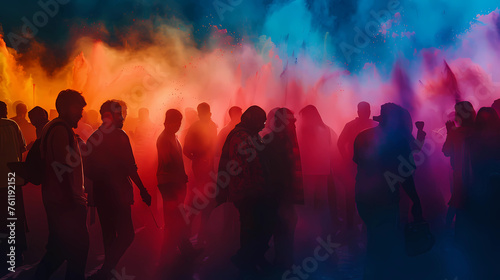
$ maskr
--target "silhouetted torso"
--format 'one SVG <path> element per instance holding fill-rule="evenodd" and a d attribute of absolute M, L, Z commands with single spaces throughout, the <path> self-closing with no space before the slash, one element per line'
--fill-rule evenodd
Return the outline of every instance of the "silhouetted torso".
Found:
<path fill-rule="evenodd" d="M 376 122 L 370 119 L 363 119 L 358 117 L 355 119 L 347 123 L 339 136 L 338 143 L 339 148 L 341 153 L 345 160 L 352 162 L 354 141 L 357 135 L 361 132 L 369 128 L 374 128 L 377 124 Z"/>
<path fill-rule="evenodd" d="M 182 148 L 175 134 L 170 134 L 164 130 L 158 138 L 157 142 L 158 158 L 158 163 L 157 176 L 158 184 L 173 183 L 187 183 L 187 176 L 184 167 L 182 151 Z"/>
<path fill-rule="evenodd" d="M 398 167 L 400 163 L 398 157 L 401 156 L 407 160 L 411 151 L 407 138 L 384 133 L 380 127 L 375 127 L 362 132 L 356 137 L 354 145 L 354 153 L 353 157 L 354 161 L 357 165 L 357 170 L 355 192 L 356 202 L 376 206 L 381 206 L 397 204 L 399 200 L 399 191 L 397 187 L 393 189 L 391 188 L 388 180 L 389 172 L 397 176 L 401 176 L 398 171 Z"/>
<path fill-rule="evenodd" d="M 75 203 L 86 205 L 86 199 L 84 194 L 83 179 L 83 168 L 81 162 L 81 158 L 80 151 L 77 140 L 71 128 L 60 118 L 55 118 L 44 127 L 41 144 L 42 156 L 45 157 L 46 167 L 44 180 L 42 184 L 42 196 L 45 202 L 54 203 L 54 204 Z M 57 168 L 53 168 L 55 163 L 57 163 Z M 49 131 L 51 126 L 55 127 Z"/>
<path fill-rule="evenodd" d="M 186 136 L 184 147 L 184 154 L 193 161 L 193 166 L 192 166 L 195 176 L 199 178 L 207 176 L 209 171 L 213 170 L 214 151 L 217 138 L 217 125 L 211 120 L 198 120 L 190 127 Z"/>
<path fill-rule="evenodd" d="M 28 144 L 36 140 L 37 139 L 36 134 L 36 130 L 33 125 L 26 120 L 26 119 L 19 116 L 17 116 L 12 118 L 12 120 L 16 122 L 21 130 L 25 139 L 26 143 Z"/>
<path fill-rule="evenodd" d="M 128 205 L 133 204 L 133 190 L 129 175 L 134 172 L 137 168 L 129 139 L 126 133 L 121 129 L 116 128 L 109 132 L 110 128 L 105 128 L 102 126 L 92 134 L 88 141 L 90 142 L 101 143 L 98 145 L 94 145 L 92 151 L 87 158 L 85 163 L 86 175 L 90 177 L 94 183 L 94 196 L 96 205 L 103 203 L 117 202 L 121 205 Z"/>

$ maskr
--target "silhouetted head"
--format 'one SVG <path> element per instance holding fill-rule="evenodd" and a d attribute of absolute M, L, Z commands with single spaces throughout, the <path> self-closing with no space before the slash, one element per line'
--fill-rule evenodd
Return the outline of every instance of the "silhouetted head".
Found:
<path fill-rule="evenodd" d="M 7 110 L 7 106 L 5 102 L 1 101 L 0 102 L 0 118 L 7 118 L 8 113 Z"/>
<path fill-rule="evenodd" d="M 16 115 L 21 117 L 24 118 L 25 118 L 28 110 L 27 111 L 27 106 L 23 103 L 18 103 L 16 106 Z"/>
<path fill-rule="evenodd" d="M 234 106 L 229 109 L 229 113 L 228 111 L 231 121 L 231 122 L 235 123 L 239 123 L 241 120 L 242 113 L 242 109 L 241 108 L 237 106 Z"/>
<path fill-rule="evenodd" d="M 200 103 L 197 107 L 197 110 L 198 116 L 200 120 L 206 120 L 210 119 L 211 115 L 210 106 L 208 103 L 202 102 L 204 103 Z"/>
<path fill-rule="evenodd" d="M 274 131 L 276 123 L 275 121 L 275 117 L 276 111 L 280 109 L 280 107 L 277 107 L 270 110 L 267 115 L 267 120 L 265 126 L 265 128 L 270 129 L 268 130 Z"/>
<path fill-rule="evenodd" d="M 101 118 L 103 122 L 103 124 L 107 127 L 112 126 L 112 125 L 120 129 L 123 127 L 123 123 L 124 119 L 122 112 L 122 107 L 118 101 L 116 100 L 107 100 L 107 101 L 103 103 L 100 109 Z"/>
<path fill-rule="evenodd" d="M 38 128 L 38 127 L 42 127 L 49 121 L 48 116 L 48 112 L 44 109 L 42 107 L 36 106 L 28 112 L 28 116 L 32 125 Z"/>
<path fill-rule="evenodd" d="M 128 114 L 128 107 L 125 101 L 121 100 L 112 100 L 119 103 L 121 107 L 122 115 L 123 119 L 125 120 Z"/>
<path fill-rule="evenodd" d="M 471 103 L 467 101 L 461 101 L 456 103 L 455 108 L 455 120 L 458 125 L 458 126 L 471 127 L 475 124 L 474 123 L 476 116 L 476 112 L 473 107 Z"/>
<path fill-rule="evenodd" d="M 370 105 L 369 103 L 363 101 L 363 102 L 358 103 L 357 108 L 357 112 L 360 119 L 369 119 L 371 114 L 371 110 Z"/>
<path fill-rule="evenodd" d="M 170 133 L 176 133 L 180 128 L 182 121 L 182 117 L 183 119 L 181 112 L 175 109 L 170 109 L 166 112 L 164 125 L 166 130 Z"/>
<path fill-rule="evenodd" d="M 500 129 L 500 119 L 496 111 L 491 107 L 482 107 L 478 112 L 475 121 L 476 130 L 477 129 L 481 131 L 487 130 L 494 131 Z"/>
<path fill-rule="evenodd" d="M 322 127 L 326 126 L 323 121 L 316 107 L 312 105 L 308 105 L 298 112 L 301 117 L 302 117 L 303 123 L 306 126 L 312 127 L 316 126 L 320 126 Z"/>
<path fill-rule="evenodd" d="M 496 99 L 493 103 L 491 107 L 495 109 L 498 115 L 500 116 L 500 99 Z"/>
<path fill-rule="evenodd" d="M 138 115 L 139 121 L 147 121 L 149 118 L 149 110 L 146 108 L 140 108 L 138 112 Z"/>
<path fill-rule="evenodd" d="M 400 106 L 393 103 L 386 103 L 381 106 L 381 112 L 380 116 L 375 116 L 374 119 L 379 122 L 380 126 L 385 132 L 390 133 L 402 133 L 406 134 L 411 133 L 413 128 L 411 116 L 408 111 Z"/>
<path fill-rule="evenodd" d="M 264 110 L 258 106 L 255 105 L 250 107 L 242 114 L 241 119 L 241 126 L 249 130 L 250 130 L 251 133 L 256 134 L 262 130 L 265 126 L 266 118 L 266 114 Z"/>
<path fill-rule="evenodd" d="M 83 109 L 86 105 L 85 100 L 81 93 L 74 90 L 68 89 L 60 92 L 56 100 L 56 109 L 58 113 L 60 118 L 67 122 L 72 128 L 77 128 L 79 120 L 82 118 Z"/>
<path fill-rule="evenodd" d="M 273 119 L 274 119 L 274 130 L 277 132 L 285 131 L 287 132 L 291 132 L 295 130 L 295 124 L 296 120 L 292 111 L 287 108 L 278 108 L 275 112 Z"/>

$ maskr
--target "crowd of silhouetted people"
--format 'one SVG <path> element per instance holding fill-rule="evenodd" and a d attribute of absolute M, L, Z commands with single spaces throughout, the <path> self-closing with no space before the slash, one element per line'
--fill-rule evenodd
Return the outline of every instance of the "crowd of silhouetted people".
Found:
<path fill-rule="evenodd" d="M 228 121 L 221 130 L 213 119 L 209 103 L 200 103 L 195 110 L 187 108 L 183 114 L 175 108 L 165 108 L 164 127 L 161 132 L 150 119 L 148 109 L 141 108 L 136 119 L 127 119 L 127 104 L 120 100 L 106 100 L 98 110 L 84 110 L 87 104 L 82 93 L 70 89 L 59 92 L 55 104 L 57 115 L 38 106 L 30 109 L 22 101 L 14 104 L 16 116 L 8 120 L 8 105 L 0 100 L 0 170 L 4 179 L 10 171 L 16 173 L 16 237 L 15 256 L 17 268 L 23 264 L 23 253 L 30 249 L 26 241 L 28 226 L 23 198 L 23 185 L 41 185 L 41 197 L 47 218 L 48 238 L 45 253 L 32 274 L 33 279 L 50 279 L 66 261 L 65 280 L 117 278 L 113 272 L 135 239 L 138 218 L 162 213 L 163 221 L 153 220 L 163 233 L 163 240 L 156 245 L 160 250 L 160 258 L 156 265 L 159 279 L 192 279 L 197 269 L 185 264 L 210 257 L 209 248 L 223 248 L 213 236 L 213 215 L 217 216 L 225 244 L 236 244 L 237 250 L 227 258 L 241 279 L 317 279 L 311 274 L 340 246 L 346 246 L 353 254 L 364 256 L 362 279 L 424 279 L 413 276 L 428 269 L 426 259 L 434 259 L 433 248 L 441 244 L 439 230 L 425 219 L 435 210 L 434 205 L 427 208 L 416 170 L 427 166 L 415 160 L 427 141 L 423 122 L 414 123 L 408 110 L 393 103 L 382 104 L 379 115 L 372 118 L 370 104 L 361 101 L 357 107 L 358 117 L 347 123 L 339 136 L 325 124 L 316 106 L 308 105 L 296 113 L 288 108 L 278 107 L 267 112 L 255 105 L 245 109 L 235 106 L 228 108 Z M 441 151 L 450 159 L 450 199 L 444 215 L 442 232 L 451 236 L 453 247 L 463 254 L 467 272 L 434 268 L 426 279 L 500 279 L 500 270 L 496 269 L 500 256 L 500 98 L 490 106 L 476 110 L 468 101 L 457 101 L 452 119 L 445 123 L 447 135 Z M 88 217 L 96 214 L 99 220 L 104 256 L 99 270 L 89 272 L 86 268 L 90 244 L 96 241 L 89 237 Z M 1 255 L 6 256 L 11 248 L 5 241 L 10 232 L 6 224 L 2 228 Z M 136 214 L 131 206 L 139 197 L 150 208 Z M 6 204 L 8 191 L 7 180 L 1 179 L 2 209 Z M 8 263 L 2 261 L 0 277 L 8 273 Z M 315 256 L 297 262 L 304 251 Z M 139 169 L 154 170 L 156 177 L 141 173 Z M 1 210 L 2 226 L 7 220 L 7 212 Z M 322 247 L 310 252 L 319 241 Z"/>

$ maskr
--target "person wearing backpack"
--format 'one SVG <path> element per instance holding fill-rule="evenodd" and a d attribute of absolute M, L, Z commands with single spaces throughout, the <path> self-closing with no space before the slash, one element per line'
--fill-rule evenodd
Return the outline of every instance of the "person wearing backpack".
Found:
<path fill-rule="evenodd" d="M 81 157 L 76 137 L 72 129 L 77 127 L 86 103 L 82 93 L 68 89 L 60 92 L 57 97 L 55 105 L 59 116 L 45 125 L 41 135 L 40 150 L 44 170 L 41 182 L 42 198 L 47 216 L 49 235 L 45 253 L 36 270 L 35 279 L 49 279 L 54 272 L 67 260 L 67 264 L 65 280 L 83 280 L 89 247 L 89 237 L 86 225 L 86 198 L 84 194 L 83 179 L 83 169 Z"/>

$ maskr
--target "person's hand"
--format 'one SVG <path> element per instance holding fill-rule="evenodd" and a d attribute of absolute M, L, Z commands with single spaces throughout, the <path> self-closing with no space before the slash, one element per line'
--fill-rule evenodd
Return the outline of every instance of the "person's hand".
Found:
<path fill-rule="evenodd" d="M 145 188 L 142 190 L 141 190 L 140 194 L 143 201 L 145 203 L 149 206 L 151 206 L 151 202 L 152 200 L 151 196 Z"/>
<path fill-rule="evenodd" d="M 420 202 L 416 202 L 418 203 L 413 203 L 412 209 L 411 210 L 414 221 L 415 222 L 422 222 L 423 220 L 422 210 Z"/>
<path fill-rule="evenodd" d="M 446 122 L 446 126 L 447 132 L 448 134 L 453 128 L 457 127 L 455 125 L 455 122 L 450 120 Z"/>

